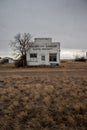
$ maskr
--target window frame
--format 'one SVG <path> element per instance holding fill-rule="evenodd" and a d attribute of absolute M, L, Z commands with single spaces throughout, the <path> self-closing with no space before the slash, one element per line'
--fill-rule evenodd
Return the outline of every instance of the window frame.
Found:
<path fill-rule="evenodd" d="M 41 56 L 41 60 L 44 61 L 45 61 L 45 56 L 43 56 L 45 55 Z"/>
<path fill-rule="evenodd" d="M 37 53 L 30 53 L 30 58 L 37 58 Z"/>
<path fill-rule="evenodd" d="M 49 62 L 57 62 L 57 53 L 49 53 Z"/>

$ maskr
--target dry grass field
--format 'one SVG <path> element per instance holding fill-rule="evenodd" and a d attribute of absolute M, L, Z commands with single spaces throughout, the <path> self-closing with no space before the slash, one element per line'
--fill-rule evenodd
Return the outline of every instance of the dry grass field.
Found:
<path fill-rule="evenodd" d="M 12 65 L 0 65 L 0 130 L 87 130 L 87 62 L 81 63 L 83 62 L 63 62 L 65 63 L 61 63 L 61 66 L 53 68 L 47 68 L 49 67 L 41 68 L 26 68 L 22 69 L 22 68 L 17 69 Z"/>

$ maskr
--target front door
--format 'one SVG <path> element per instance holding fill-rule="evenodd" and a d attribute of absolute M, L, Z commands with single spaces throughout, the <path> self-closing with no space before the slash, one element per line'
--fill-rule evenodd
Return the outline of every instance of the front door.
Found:
<path fill-rule="evenodd" d="M 41 57 L 41 64 L 44 65 L 45 65 L 45 56 L 43 54 Z"/>

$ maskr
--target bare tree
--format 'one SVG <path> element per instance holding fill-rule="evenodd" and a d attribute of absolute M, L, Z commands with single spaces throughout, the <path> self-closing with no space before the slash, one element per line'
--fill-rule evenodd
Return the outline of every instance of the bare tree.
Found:
<path fill-rule="evenodd" d="M 27 33 L 21 34 L 20 33 L 18 34 L 14 37 L 14 41 L 10 41 L 12 42 L 10 44 L 14 52 L 14 54 L 16 58 L 20 58 L 22 61 L 22 66 L 26 66 L 26 58 L 27 50 L 28 52 L 30 48 L 32 43 L 31 41 L 32 37 L 31 34 Z"/>

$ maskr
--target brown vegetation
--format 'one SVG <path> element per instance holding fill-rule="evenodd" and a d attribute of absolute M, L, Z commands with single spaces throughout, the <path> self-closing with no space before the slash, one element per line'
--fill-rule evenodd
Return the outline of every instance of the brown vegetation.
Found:
<path fill-rule="evenodd" d="M 86 130 L 87 128 L 87 67 L 87 63 L 82 63 L 78 64 L 70 62 L 71 63 L 64 63 L 58 68 L 31 68 L 21 69 L 9 68 L 6 70 L 5 66 L 0 68 L 0 130 Z M 78 70 L 77 68 L 78 65 Z"/>

